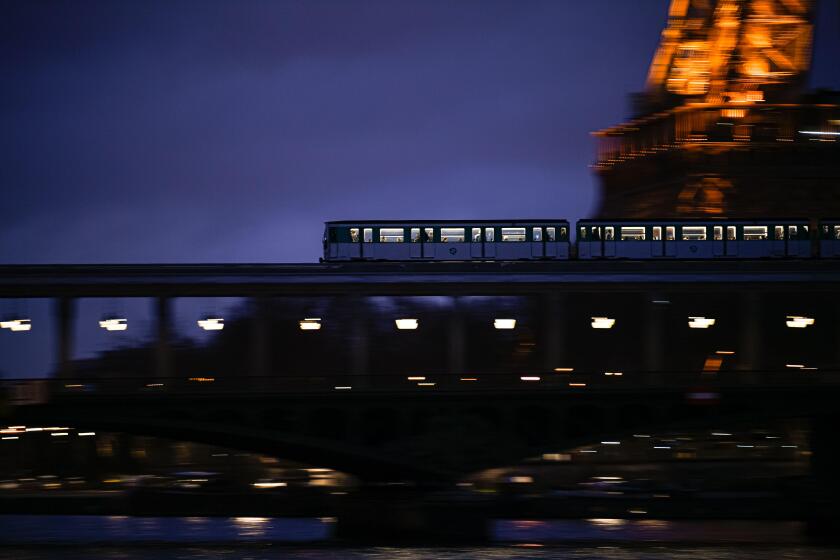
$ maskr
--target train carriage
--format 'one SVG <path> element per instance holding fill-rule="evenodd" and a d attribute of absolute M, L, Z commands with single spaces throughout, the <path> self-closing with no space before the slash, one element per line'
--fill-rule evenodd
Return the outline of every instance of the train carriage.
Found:
<path fill-rule="evenodd" d="M 820 221 L 819 236 L 819 242 L 820 256 L 827 258 L 835 258 L 840 257 L 840 219 L 824 219 Z"/>
<path fill-rule="evenodd" d="M 719 220 L 582 220 L 577 223 L 577 254 L 580 259 L 660 259 L 770 258 L 775 257 L 808 257 L 812 254 L 808 220 L 773 219 L 743 221 Z"/>
<path fill-rule="evenodd" d="M 530 220 L 526 221 L 419 221 L 403 222 L 392 221 L 370 222 L 335 221 L 325 223 L 324 261 L 361 260 L 414 261 L 515 260 L 569 259 L 569 222 L 564 220 Z"/>

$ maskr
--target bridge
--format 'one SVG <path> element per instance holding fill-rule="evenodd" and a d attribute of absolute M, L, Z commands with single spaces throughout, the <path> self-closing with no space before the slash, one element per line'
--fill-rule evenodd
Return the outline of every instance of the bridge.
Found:
<path fill-rule="evenodd" d="M 827 260 L 432 263 L 359 263 L 303 265 L 222 265 L 0 266 L 0 299 L 50 298 L 52 311 L 55 373 L 44 381 L 45 402 L 13 408 L 15 422 L 49 422 L 229 444 L 343 469 L 365 479 L 456 480 L 470 472 L 661 426 L 698 425 L 718 426 L 739 418 L 820 417 L 829 414 L 840 376 L 840 262 Z M 100 298 L 147 298 L 155 319 L 154 340 L 143 345 L 145 358 L 127 369 L 124 362 L 74 359 L 74 344 L 82 327 L 74 313 L 83 302 Z M 180 357 L 171 303 L 183 298 L 242 297 L 245 313 L 225 327 L 235 341 L 191 349 L 188 358 Z M 315 333 L 298 330 L 298 301 L 330 301 Z M 417 330 L 395 330 L 393 320 L 409 312 L 422 324 Z M 517 318 L 514 330 L 492 329 L 492 321 L 500 316 Z M 199 352 L 211 352 L 217 362 L 209 369 L 193 365 Z M 410 302 L 397 310 L 377 304 L 377 297 Z M 814 320 L 804 328 L 790 328 L 791 316 Z M 613 320 L 612 329 L 596 328 L 594 316 Z M 711 328 L 692 328 L 697 317 L 715 320 Z M 31 334 L 2 332 L 6 340 Z"/>

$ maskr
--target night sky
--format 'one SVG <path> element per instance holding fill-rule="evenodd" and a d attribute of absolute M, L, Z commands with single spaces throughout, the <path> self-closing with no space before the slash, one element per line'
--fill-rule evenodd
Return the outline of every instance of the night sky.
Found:
<path fill-rule="evenodd" d="M 588 132 L 623 121 L 628 115 L 627 94 L 641 89 L 666 16 L 668 0 L 352 1 L 54 1 L 3 1 L 0 22 L 0 185 L 0 263 L 132 262 L 313 262 L 320 256 L 323 221 L 335 219 L 583 218 L 597 205 L 596 182 L 588 167 L 594 151 Z M 840 16 L 836 2 L 822 2 L 811 85 L 840 89 Z"/>

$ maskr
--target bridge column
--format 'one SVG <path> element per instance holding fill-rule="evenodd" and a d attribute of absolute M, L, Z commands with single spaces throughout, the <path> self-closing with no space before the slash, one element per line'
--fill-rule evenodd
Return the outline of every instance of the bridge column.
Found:
<path fill-rule="evenodd" d="M 465 341 L 464 320 L 460 304 L 459 298 L 455 295 L 452 299 L 452 308 L 449 320 L 449 343 L 447 361 L 447 369 L 449 374 L 460 374 L 464 372 L 465 364 Z"/>
<path fill-rule="evenodd" d="M 259 377 L 267 377 L 270 373 L 270 360 L 268 352 L 268 302 L 267 298 L 261 297 L 254 297 L 250 299 L 251 317 L 251 334 L 250 357 L 250 366 L 249 375 Z"/>
<path fill-rule="evenodd" d="M 567 297 L 565 293 L 551 292 L 544 297 L 544 336 L 543 369 L 550 371 L 558 367 L 567 367 L 566 358 L 566 331 Z"/>
<path fill-rule="evenodd" d="M 169 377 L 172 375 L 170 342 L 171 334 L 171 300 L 167 297 L 157 297 L 155 300 L 155 312 L 157 328 L 157 337 L 155 351 L 155 376 L 159 378 Z"/>
<path fill-rule="evenodd" d="M 74 335 L 75 299 L 73 298 L 62 297 L 54 300 L 57 335 L 56 360 L 56 370 L 61 377 L 68 377 L 72 376 L 72 351 Z"/>
<path fill-rule="evenodd" d="M 740 357 L 738 369 L 747 372 L 760 370 L 762 365 L 761 352 L 761 330 L 762 326 L 761 315 L 762 310 L 760 293 L 755 292 L 741 293 L 740 320 L 740 328 L 739 353 Z M 750 374 L 750 378 L 755 377 Z"/>
<path fill-rule="evenodd" d="M 348 310 L 352 317 L 351 322 L 352 327 L 350 332 L 351 354 L 351 362 L 352 386 L 362 388 L 369 386 L 369 371 L 370 367 L 369 354 L 369 315 L 370 311 L 364 296 L 352 296 L 349 301 Z"/>
<path fill-rule="evenodd" d="M 669 304 L 657 303 L 652 302 L 665 299 L 660 295 L 648 292 L 643 295 L 643 315 L 645 323 L 644 328 L 644 369 L 649 372 L 661 372 L 664 368 L 664 356 L 665 314 Z"/>

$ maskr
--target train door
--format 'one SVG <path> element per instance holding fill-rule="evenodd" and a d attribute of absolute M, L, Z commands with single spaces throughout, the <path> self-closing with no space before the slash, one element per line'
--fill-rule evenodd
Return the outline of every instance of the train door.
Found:
<path fill-rule="evenodd" d="M 479 259 L 483 257 L 482 250 L 482 241 L 481 228 L 477 227 L 471 228 L 470 245 L 470 254 L 471 258 Z"/>
<path fill-rule="evenodd" d="M 495 258 L 496 254 L 495 233 L 495 229 L 492 227 L 486 227 L 484 230 L 484 242 L 483 246 L 485 258 Z"/>
<path fill-rule="evenodd" d="M 420 228 L 418 227 L 411 227 L 410 230 L 410 258 L 422 258 L 422 242 Z"/>
<path fill-rule="evenodd" d="M 535 258 L 542 258 L 545 253 L 544 249 L 543 228 L 541 227 L 532 227 L 531 256 Z"/>
<path fill-rule="evenodd" d="M 651 256 L 656 257 L 662 257 L 664 254 L 664 249 L 662 231 L 662 226 L 653 226 L 651 230 Z"/>
<path fill-rule="evenodd" d="M 615 236 L 615 226 L 604 226 L 603 247 L 603 253 L 605 257 L 616 257 Z"/>
<path fill-rule="evenodd" d="M 664 252 L 666 257 L 675 257 L 677 249 L 676 244 L 676 230 L 675 226 L 666 226 L 665 231 Z"/>
<path fill-rule="evenodd" d="M 718 225 L 713 227 L 713 255 L 717 257 L 718 256 L 723 256 L 725 253 L 725 245 L 723 233 L 723 226 Z"/>
<path fill-rule="evenodd" d="M 725 252 L 726 256 L 738 256 L 738 246 L 737 233 L 736 226 L 727 226 L 726 231 Z"/>
<path fill-rule="evenodd" d="M 373 259 L 375 256 L 375 246 L 373 242 L 373 228 L 363 228 L 362 243 L 361 251 L 362 255 L 362 259 Z"/>
<path fill-rule="evenodd" d="M 787 255 L 787 241 L 783 225 L 775 225 L 773 228 L 773 238 L 771 249 L 771 255 L 780 257 Z"/>
<path fill-rule="evenodd" d="M 590 232 L 590 240 L 589 245 L 591 257 L 603 257 L 602 227 L 598 226 L 592 226 Z"/>
<path fill-rule="evenodd" d="M 435 254 L 434 237 L 434 228 L 430 227 L 422 228 L 421 235 L 422 254 L 423 258 L 434 258 Z"/>
<path fill-rule="evenodd" d="M 553 258 L 557 257 L 558 253 L 557 246 L 558 246 L 557 231 L 557 227 L 545 227 L 545 256 Z"/>

